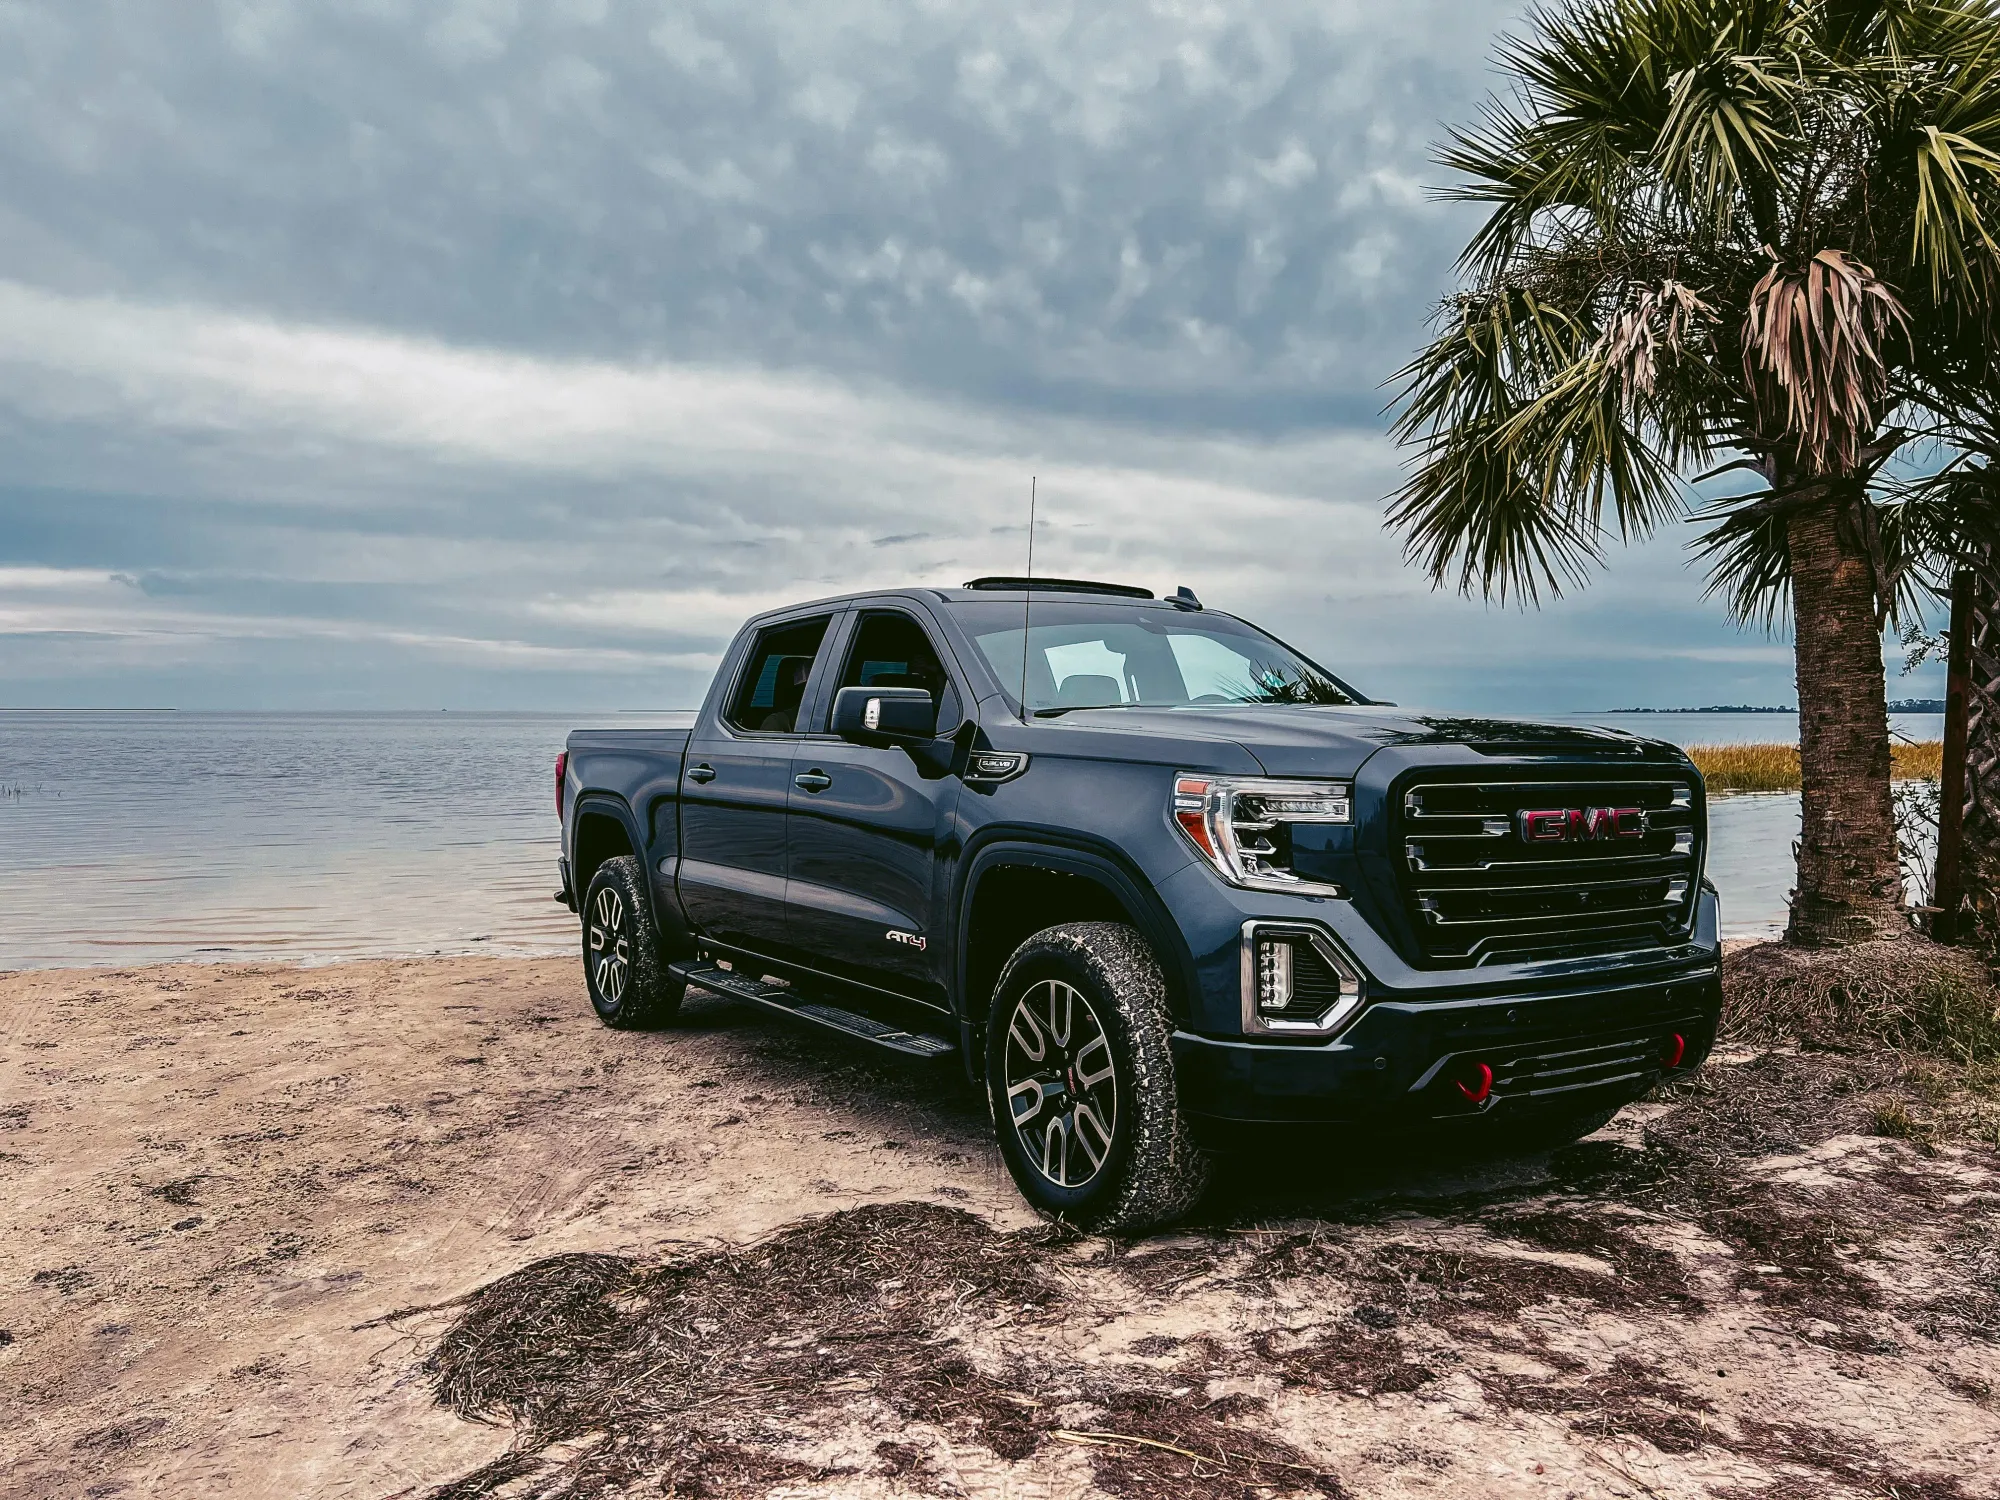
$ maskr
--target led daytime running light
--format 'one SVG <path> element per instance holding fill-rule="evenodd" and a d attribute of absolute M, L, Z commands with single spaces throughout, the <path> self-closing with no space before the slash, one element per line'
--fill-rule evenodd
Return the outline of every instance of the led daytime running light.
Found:
<path fill-rule="evenodd" d="M 1324 1039 L 1343 1029 L 1364 1005 L 1364 984 L 1357 967 L 1324 933 L 1312 927 L 1253 919 L 1242 926 L 1241 975 L 1244 1032 L 1250 1034 Z"/>

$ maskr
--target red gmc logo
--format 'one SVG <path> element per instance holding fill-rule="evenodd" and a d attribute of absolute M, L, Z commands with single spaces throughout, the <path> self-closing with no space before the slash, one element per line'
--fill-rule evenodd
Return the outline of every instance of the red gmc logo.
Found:
<path fill-rule="evenodd" d="M 1635 807 L 1595 807 L 1533 810 L 1522 810 L 1516 814 L 1518 836 L 1526 843 L 1584 842 L 1644 838 L 1649 825 L 1646 810 Z"/>

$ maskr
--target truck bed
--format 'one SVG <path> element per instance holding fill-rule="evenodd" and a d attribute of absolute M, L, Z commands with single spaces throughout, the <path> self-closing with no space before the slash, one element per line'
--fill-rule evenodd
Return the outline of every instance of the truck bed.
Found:
<path fill-rule="evenodd" d="M 638 795 L 642 787 L 660 788 L 663 779 L 665 795 L 672 796 L 692 731 L 690 726 L 624 729 L 589 729 L 573 731 L 566 740 L 570 768 L 583 793 L 610 792 L 638 807 Z"/>

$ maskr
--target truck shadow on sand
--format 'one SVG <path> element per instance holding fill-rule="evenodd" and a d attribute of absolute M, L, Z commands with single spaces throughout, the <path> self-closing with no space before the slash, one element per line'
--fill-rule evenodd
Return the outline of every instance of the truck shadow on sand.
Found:
<path fill-rule="evenodd" d="M 1919 1150 L 1872 1132 L 1910 1086 L 1897 1060 L 1775 1052 L 1729 1059 L 1661 1096 L 1637 1125 L 1549 1154 L 1507 1158 L 1428 1148 L 1344 1159 L 1232 1160 L 1195 1221 L 1135 1241 L 1082 1235 L 1058 1223 L 1006 1234 L 963 1209 L 907 1200 L 799 1220 L 761 1241 L 650 1262 L 588 1253 L 542 1259 L 459 1300 L 422 1366 L 437 1401 L 469 1420 L 510 1423 L 516 1441 L 502 1458 L 431 1492 L 432 1496 L 741 1495 L 806 1484 L 834 1493 L 1106 1493 L 1148 1500 L 1349 1493 L 1356 1476 L 1413 1468 L 1475 1484 L 1501 1464 L 1548 1477 L 1550 1490 L 1650 1492 L 1661 1479 L 1723 1497 L 1857 1494 L 1971 1500 L 1941 1435 L 1992 1421 L 2000 1312 L 2000 1181 L 1990 1149 Z M 746 1032 L 745 1069 L 895 1109 L 942 1136 L 986 1131 L 984 1104 L 959 1072 L 902 1065 L 740 1010 L 695 1006 L 685 1025 Z"/>
<path fill-rule="evenodd" d="M 1461 1199 L 1473 1194 L 1531 1191 L 1554 1183 L 1551 1152 L 1512 1152 L 1470 1136 L 1414 1137 L 1409 1130 L 1347 1128 L 1291 1137 L 1278 1153 L 1244 1143 L 1219 1156 L 1214 1186 L 1191 1222 L 1222 1227 L 1275 1216 L 1341 1219 L 1385 1203 Z M 887 1112 L 905 1134 L 969 1143 L 990 1157 L 1002 1173 L 983 1090 L 967 1079 L 957 1056 L 920 1063 L 733 999 L 692 990 L 671 1031 L 728 1036 L 736 1053 L 730 1070 L 742 1088 L 779 1089 L 838 1111 L 872 1118 Z"/>
<path fill-rule="evenodd" d="M 1471 1202 L 1482 1195 L 1509 1196 L 1554 1189 L 1574 1166 L 1558 1166 L 1556 1151 L 1511 1150 L 1471 1134 L 1427 1135 L 1405 1128 L 1352 1126 L 1288 1135 L 1280 1150 L 1239 1143 L 1218 1156 L 1214 1186 L 1188 1224 L 1226 1229 L 1272 1218 L 1344 1219 L 1397 1207 Z M 886 1112 L 906 1134 L 972 1143 L 1003 1175 L 985 1097 L 955 1056 L 928 1063 L 895 1056 L 857 1040 L 820 1030 L 731 998 L 693 990 L 671 1031 L 728 1037 L 734 1054 L 730 1071 L 741 1087 L 784 1091 L 847 1116 L 857 1128 Z M 1629 1144 L 1611 1149 L 1628 1155 L 1638 1143 L 1637 1132 L 1624 1132 Z M 1563 1155 L 1566 1164 L 1591 1158 L 1588 1151 Z"/>

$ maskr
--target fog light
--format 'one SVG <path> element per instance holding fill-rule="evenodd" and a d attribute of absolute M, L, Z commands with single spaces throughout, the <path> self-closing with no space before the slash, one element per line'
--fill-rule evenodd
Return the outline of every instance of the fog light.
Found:
<path fill-rule="evenodd" d="M 1357 966 L 1319 930 L 1300 926 L 1252 921 L 1242 928 L 1241 971 L 1243 1021 L 1246 1032 L 1259 1033 L 1332 1035 L 1361 1008 L 1364 990 Z"/>
<path fill-rule="evenodd" d="M 1258 1009 L 1266 1015 L 1282 1015 L 1294 1000 L 1294 945 L 1288 940 L 1267 938 L 1258 942 Z"/>

